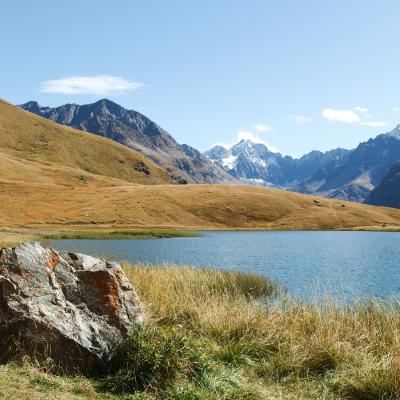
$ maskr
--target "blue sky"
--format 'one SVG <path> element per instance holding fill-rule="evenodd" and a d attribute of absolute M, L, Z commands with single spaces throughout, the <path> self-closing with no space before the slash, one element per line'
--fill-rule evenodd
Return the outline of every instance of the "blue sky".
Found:
<path fill-rule="evenodd" d="M 313 149 L 326 150 L 340 146 L 350 148 L 362 141 L 392 129 L 400 120 L 400 53 L 399 28 L 400 2 L 396 0 L 299 1 L 293 0 L 207 0 L 199 1 L 71 0 L 61 2 L 46 0 L 2 0 L 0 15 L 1 53 L 0 96 L 15 104 L 34 99 L 43 105 L 57 106 L 67 102 L 86 103 L 106 97 L 128 108 L 140 111 L 169 131 L 178 141 L 205 150 L 217 143 L 232 143 L 239 138 L 257 137 L 283 153 L 298 156 Z"/>

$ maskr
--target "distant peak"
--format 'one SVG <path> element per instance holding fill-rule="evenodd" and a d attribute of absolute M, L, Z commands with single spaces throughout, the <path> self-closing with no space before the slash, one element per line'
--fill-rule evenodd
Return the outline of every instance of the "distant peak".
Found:
<path fill-rule="evenodd" d="M 34 113 L 38 113 L 41 109 L 41 108 L 40 104 L 36 101 L 29 101 L 25 103 L 17 106 L 23 109 Z"/>
<path fill-rule="evenodd" d="M 36 107 L 40 108 L 41 107 L 39 103 L 36 101 L 29 101 L 25 103 L 20 106 L 32 107 Z"/>
<path fill-rule="evenodd" d="M 102 114 L 106 113 L 107 114 L 109 113 L 117 115 L 127 111 L 125 108 L 118 104 L 108 99 L 104 98 L 102 99 L 101 99 L 96 102 L 89 105 L 88 106 L 93 109 L 97 112 Z"/>
<path fill-rule="evenodd" d="M 262 148 L 265 149 L 270 152 L 275 152 L 271 150 L 267 144 L 260 141 L 261 142 L 255 142 L 249 139 L 241 139 L 240 141 L 233 146 L 231 147 L 234 148 L 251 148 L 258 149 Z"/>
<path fill-rule="evenodd" d="M 398 124 L 392 131 L 388 133 L 388 135 L 396 138 L 400 139 L 400 124 Z"/>
<path fill-rule="evenodd" d="M 242 139 L 234 146 L 242 146 L 246 145 L 247 146 L 251 146 L 255 144 L 254 142 L 253 142 L 249 139 Z"/>
<path fill-rule="evenodd" d="M 229 146 L 218 144 L 216 145 L 215 145 L 209 150 L 222 150 L 226 149 L 225 150 L 229 149 Z"/>
<path fill-rule="evenodd" d="M 121 106 L 114 102 L 106 98 L 102 98 L 104 99 L 101 99 L 94 103 L 95 104 L 107 105 L 111 105 L 121 107 Z"/>

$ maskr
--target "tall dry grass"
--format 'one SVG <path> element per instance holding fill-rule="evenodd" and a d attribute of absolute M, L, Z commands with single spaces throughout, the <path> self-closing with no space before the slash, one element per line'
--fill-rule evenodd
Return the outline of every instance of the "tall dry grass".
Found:
<path fill-rule="evenodd" d="M 276 285 L 261 277 L 237 273 L 176 267 L 146 268 L 124 264 L 125 270 L 146 305 L 151 324 L 158 326 L 181 326 L 188 334 L 201 339 L 206 343 L 204 350 L 215 360 L 230 368 L 239 369 L 249 382 L 260 388 L 260 396 L 268 394 L 277 398 L 340 399 L 400 399 L 400 303 L 396 299 L 389 303 L 375 300 L 366 301 L 351 307 L 340 306 L 331 301 L 321 305 L 302 303 L 283 296 L 279 296 L 279 301 L 258 301 L 259 296 L 266 296 L 270 298 L 278 292 Z"/>
<path fill-rule="evenodd" d="M 92 397 L 121 399 L 125 398 L 155 400 L 215 400 L 219 399 L 252 400 L 262 399 L 357 400 L 400 400 L 400 302 L 395 299 L 390 302 L 369 300 L 350 307 L 342 306 L 328 301 L 323 304 L 308 304 L 293 300 L 279 292 L 277 285 L 259 276 L 223 271 L 182 267 L 144 267 L 125 263 L 123 267 L 145 305 L 147 317 L 146 325 L 133 331 L 131 336 L 117 349 L 109 375 L 100 379 L 81 378 L 80 385 L 88 385 Z M 73 391 L 73 377 L 56 377 Z M 25 390 L 36 394 L 37 388 L 28 382 Z M 0 393 L 7 390 L 1 382 L 2 371 L 0 368 Z M 13 366 L 13 374 L 28 374 Z M 42 379 L 52 381 L 52 374 L 46 374 Z"/>

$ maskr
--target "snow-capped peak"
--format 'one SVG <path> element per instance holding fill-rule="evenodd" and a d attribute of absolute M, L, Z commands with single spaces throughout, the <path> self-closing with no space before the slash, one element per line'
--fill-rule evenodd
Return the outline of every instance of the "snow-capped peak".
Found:
<path fill-rule="evenodd" d="M 221 164 L 226 168 L 230 170 L 234 169 L 235 167 L 235 163 L 238 157 L 231 154 L 229 156 L 224 158 L 221 160 Z"/>

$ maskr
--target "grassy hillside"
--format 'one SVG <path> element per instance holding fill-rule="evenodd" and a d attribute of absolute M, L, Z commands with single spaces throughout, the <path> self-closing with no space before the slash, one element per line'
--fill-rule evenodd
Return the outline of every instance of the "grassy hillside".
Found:
<path fill-rule="evenodd" d="M 284 191 L 241 186 L 201 185 L 132 185 L 109 187 L 66 187 L 14 182 L 2 182 L 0 186 L 0 202 L 2 209 L 0 216 L 0 228 L 31 227 L 39 229 L 51 228 L 64 229 L 160 229 L 164 228 L 209 229 L 244 228 L 269 229 L 400 229 L 400 210 L 368 206 L 360 204 L 313 197 Z"/>
<path fill-rule="evenodd" d="M 118 184 L 112 178 L 132 183 L 149 184 L 166 183 L 170 182 L 170 177 L 165 171 L 141 154 L 109 140 L 90 134 L 81 132 L 55 123 L 22 110 L 0 99 L 0 181 L 16 181 L 26 183 L 54 184 L 79 186 L 94 183 L 98 186 Z"/>
<path fill-rule="evenodd" d="M 238 228 L 255 229 L 400 229 L 400 211 L 308 196 L 280 190 L 230 185 L 172 185 L 168 174 L 141 154 L 109 140 L 62 126 L 27 112 L 0 100 L 0 230 L 26 227 L 41 229 L 55 228 L 67 230 L 76 229 L 155 229 L 159 228 L 214 229 Z"/>

